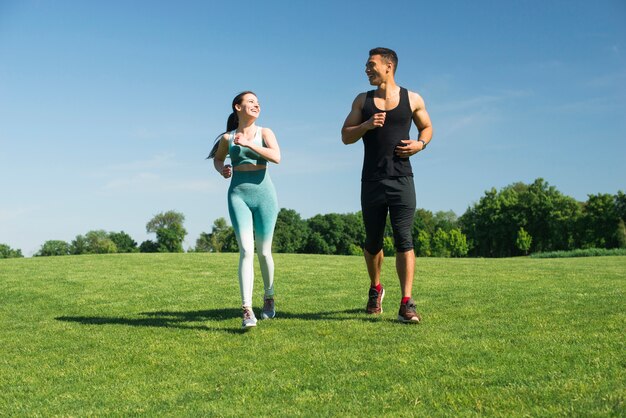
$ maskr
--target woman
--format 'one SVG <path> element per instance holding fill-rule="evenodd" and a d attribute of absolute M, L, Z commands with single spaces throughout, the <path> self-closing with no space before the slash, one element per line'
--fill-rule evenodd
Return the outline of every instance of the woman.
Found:
<path fill-rule="evenodd" d="M 257 321 L 252 308 L 253 278 L 253 259 L 255 240 L 264 284 L 264 304 L 262 312 L 262 319 L 274 318 L 275 314 L 273 281 L 274 277 L 274 264 L 271 252 L 273 234 L 278 212 L 276 193 L 267 169 L 267 162 L 280 163 L 280 151 L 275 135 L 269 128 L 263 128 L 255 124 L 260 112 L 260 105 L 256 95 L 249 90 L 236 95 L 232 103 L 233 112 L 228 119 L 226 132 L 218 137 L 217 141 L 209 157 L 214 159 L 214 167 L 225 179 L 232 178 L 228 192 L 228 205 L 230 218 L 235 232 L 240 251 L 239 276 L 243 315 L 242 328 L 255 327 Z M 232 166 L 225 163 L 226 156 L 230 156 Z"/>

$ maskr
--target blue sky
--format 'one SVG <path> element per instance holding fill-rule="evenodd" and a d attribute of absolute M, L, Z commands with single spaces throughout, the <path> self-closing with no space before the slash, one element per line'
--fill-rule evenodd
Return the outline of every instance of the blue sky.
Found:
<path fill-rule="evenodd" d="M 228 185 L 204 159 L 216 135 L 224 129 L 233 96 L 249 88 L 257 93 L 263 109 L 258 124 L 274 129 L 284 157 L 280 165 L 270 167 L 281 207 L 294 209 L 306 219 L 319 213 L 358 212 L 362 144 L 342 145 L 339 131 L 357 93 L 371 89 L 363 72 L 368 50 L 379 45 L 392 48 L 400 55 L 396 81 L 424 98 L 434 126 L 434 139 L 426 151 L 412 158 L 419 206 L 432 211 L 452 210 L 459 216 L 489 189 L 541 177 L 565 194 L 584 202 L 588 194 L 611 193 L 626 189 L 626 1 L 576 1 L 328 1 L 58 1 L 0 0 L 0 241 L 30 256 L 48 239 L 70 240 L 91 230 L 126 231 L 138 242 L 155 237 L 145 232 L 145 224 L 157 213 L 174 209 L 186 215 L 187 248 L 220 217 L 227 217 L 226 194 Z"/>

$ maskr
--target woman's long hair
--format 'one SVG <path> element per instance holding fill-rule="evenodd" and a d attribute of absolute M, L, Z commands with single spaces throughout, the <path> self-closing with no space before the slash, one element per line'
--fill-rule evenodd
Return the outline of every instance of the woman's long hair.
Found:
<path fill-rule="evenodd" d="M 218 148 L 221 137 L 226 133 L 237 129 L 239 122 L 235 106 L 242 103 L 243 97 L 247 94 L 252 94 L 256 96 L 255 92 L 249 91 L 245 91 L 240 93 L 233 99 L 231 109 L 232 107 L 232 112 L 227 119 L 226 130 L 217 136 L 215 140 L 212 148 L 209 155 L 206 159 L 210 159 L 214 158 Z"/>

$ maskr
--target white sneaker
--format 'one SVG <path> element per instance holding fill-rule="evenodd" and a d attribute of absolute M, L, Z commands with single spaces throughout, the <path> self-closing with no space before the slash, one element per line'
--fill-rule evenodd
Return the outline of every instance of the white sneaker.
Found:
<path fill-rule="evenodd" d="M 276 314 L 275 309 L 275 305 L 274 298 L 272 297 L 268 297 L 264 298 L 264 304 L 262 312 L 262 319 L 269 319 L 274 318 Z"/>
<path fill-rule="evenodd" d="M 243 318 L 242 323 L 242 328 L 245 329 L 252 327 L 255 327 L 257 324 L 257 320 L 253 311 L 250 307 L 243 306 L 242 309 Z"/>

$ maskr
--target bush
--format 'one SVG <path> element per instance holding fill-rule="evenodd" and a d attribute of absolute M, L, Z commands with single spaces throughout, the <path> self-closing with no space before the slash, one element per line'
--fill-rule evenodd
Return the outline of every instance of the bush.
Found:
<path fill-rule="evenodd" d="M 393 238 L 389 236 L 385 236 L 383 240 L 383 254 L 386 256 L 395 256 L 396 252 L 395 246 Z"/>
<path fill-rule="evenodd" d="M 516 243 L 516 247 L 522 252 L 527 255 L 531 247 L 532 242 L 532 238 L 528 232 L 521 226 L 517 235 Z"/>
<path fill-rule="evenodd" d="M 430 240 L 431 242 L 430 234 L 424 230 L 419 230 L 415 244 L 415 252 L 418 257 L 429 257 L 431 254 L 431 247 Z"/>
<path fill-rule="evenodd" d="M 448 233 L 448 247 L 451 257 L 465 257 L 468 253 L 468 246 L 466 237 L 459 229 L 455 228 Z"/>
<path fill-rule="evenodd" d="M 132 253 L 138 251 L 137 244 L 128 234 L 123 231 L 118 233 L 112 232 L 108 234 L 109 239 L 115 244 L 118 253 Z"/>
<path fill-rule="evenodd" d="M 450 251 L 448 247 L 448 242 L 449 240 L 448 233 L 443 230 L 443 229 L 438 228 L 435 233 L 432 240 L 432 255 L 435 257 L 450 257 Z"/>
<path fill-rule="evenodd" d="M 0 259 L 9 258 L 22 258 L 23 256 L 20 249 L 13 249 L 9 246 L 5 244 L 0 244 Z"/>
<path fill-rule="evenodd" d="M 531 258 L 557 258 L 580 257 L 612 256 L 622 256 L 626 255 L 626 249 L 624 248 L 609 249 L 599 248 L 589 248 L 587 249 L 580 249 L 568 251 L 555 251 L 551 252 L 535 253 L 530 255 Z"/>
<path fill-rule="evenodd" d="M 349 255 L 361 256 L 365 255 L 364 254 L 363 248 L 357 245 L 352 243 L 349 247 Z"/>
<path fill-rule="evenodd" d="M 35 256 L 64 256 L 70 254 L 71 246 L 67 242 L 60 240 L 50 240 L 45 242 Z"/>
<path fill-rule="evenodd" d="M 142 253 L 155 253 L 159 251 L 159 246 L 156 242 L 149 240 L 145 240 L 147 241 L 142 242 L 139 247 L 139 251 Z"/>

